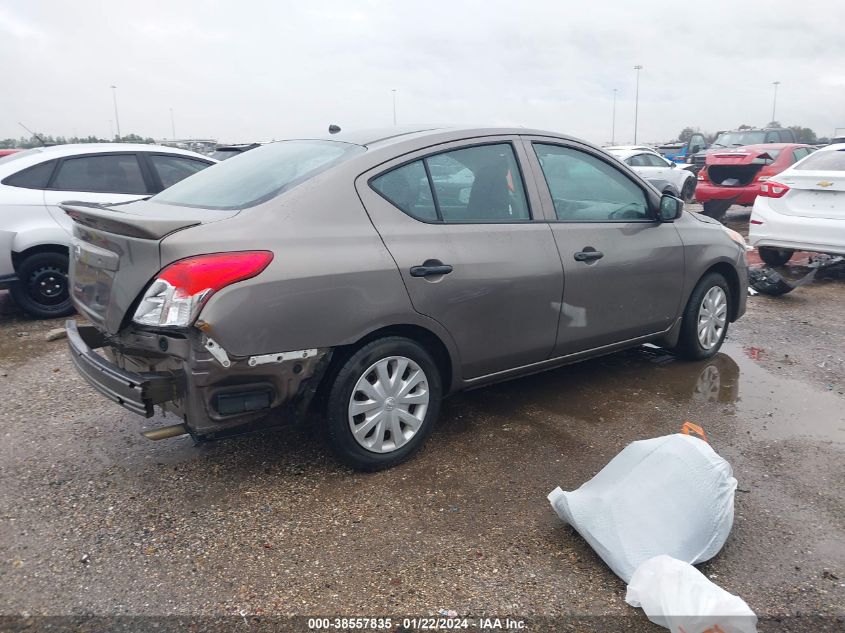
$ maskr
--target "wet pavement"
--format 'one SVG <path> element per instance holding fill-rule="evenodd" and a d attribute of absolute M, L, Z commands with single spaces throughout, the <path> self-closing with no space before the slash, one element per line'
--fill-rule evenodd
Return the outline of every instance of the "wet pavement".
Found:
<path fill-rule="evenodd" d="M 61 323 L 25 321 L 0 291 L 0 406 L 3 422 L 0 449 L 0 614 L 261 614 L 432 615 L 445 608 L 462 614 L 579 615 L 629 616 L 624 631 L 661 631 L 624 602 L 625 587 L 572 529 L 560 523 L 544 497 L 554 486 L 573 489 L 592 476 L 630 441 L 676 432 L 687 419 L 702 426 L 715 449 L 731 463 L 739 483 L 734 529 L 720 555 L 700 567 L 714 582 L 744 598 L 760 616 L 845 615 L 845 326 L 842 319 L 845 279 L 823 278 L 784 297 L 750 297 L 747 315 L 733 326 L 723 352 L 708 362 L 685 363 L 656 348 L 645 347 L 448 398 L 439 425 L 418 457 L 390 471 L 366 475 L 352 472 L 333 461 L 308 429 L 279 429 L 195 447 L 187 437 L 151 443 L 137 432 L 176 421 L 172 417 L 143 420 L 100 398 L 73 373 L 63 341 L 45 342 L 44 334 Z M 759 630 L 780 630 L 770 619 Z"/>

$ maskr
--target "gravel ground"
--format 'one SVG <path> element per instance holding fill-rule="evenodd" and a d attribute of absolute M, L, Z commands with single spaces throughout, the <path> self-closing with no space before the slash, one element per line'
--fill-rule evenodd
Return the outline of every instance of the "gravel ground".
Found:
<path fill-rule="evenodd" d="M 731 463 L 739 481 L 734 529 L 723 551 L 700 569 L 722 587 L 743 597 L 762 619 L 760 630 L 783 630 L 792 615 L 825 615 L 825 627 L 845 624 L 845 369 L 844 278 L 826 275 L 782 298 L 751 297 L 746 316 L 733 326 L 723 352 L 707 363 L 682 363 L 656 349 L 643 348 L 448 398 L 438 428 L 417 458 L 390 471 L 363 476 L 336 464 L 307 429 L 279 429 L 195 447 L 186 437 L 159 442 L 145 440 L 138 431 L 175 421 L 171 418 L 143 420 L 99 397 L 73 372 L 62 340 L 47 342 L 44 334 L 61 323 L 26 321 L 0 291 L 0 408 L 3 420 L 0 459 L 0 615 L 284 615 L 288 614 L 431 615 L 448 608 L 461 614 L 627 616 L 614 622 L 627 631 L 661 631 L 624 602 L 625 587 L 572 529 L 560 523 L 544 497 L 554 486 L 574 490 L 631 441 L 676 432 L 686 419 L 702 425 L 715 449 Z"/>

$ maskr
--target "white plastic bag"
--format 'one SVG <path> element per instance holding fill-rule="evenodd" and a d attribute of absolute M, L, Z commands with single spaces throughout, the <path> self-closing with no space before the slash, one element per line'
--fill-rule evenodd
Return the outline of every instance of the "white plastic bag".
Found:
<path fill-rule="evenodd" d="M 703 440 L 685 434 L 676 434 L 631 443 L 607 464 L 598 474 L 575 491 L 565 492 L 558 487 L 547 496 L 560 518 L 573 526 L 617 575 L 628 583 L 636 567 L 654 556 L 665 554 L 689 563 L 702 562 L 712 557 L 721 549 L 732 527 L 734 512 L 734 493 L 738 482 L 733 478 L 730 465 Z"/>
<path fill-rule="evenodd" d="M 634 573 L 627 588 L 626 602 L 632 606 L 642 608 L 650 621 L 667 628 L 674 633 L 756 633 L 757 617 L 744 601 L 713 583 L 690 564 L 662 554 L 649 560 L 639 566 Z"/>

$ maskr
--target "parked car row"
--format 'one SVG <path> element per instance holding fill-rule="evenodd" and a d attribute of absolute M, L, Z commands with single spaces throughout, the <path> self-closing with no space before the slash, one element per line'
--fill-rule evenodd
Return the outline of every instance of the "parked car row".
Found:
<path fill-rule="evenodd" d="M 58 205 L 68 199 L 111 204 L 122 203 L 150 196 L 217 162 L 203 155 L 168 147 L 130 144 L 81 144 L 55 146 L 25 150 L 0 158 L 0 285 L 8 285 L 12 295 L 20 307 L 33 316 L 45 318 L 67 315 L 73 313 L 67 280 L 68 250 L 71 243 L 71 221 Z"/>
<path fill-rule="evenodd" d="M 189 433 L 197 439 L 217 438 L 317 412 L 330 446 L 348 465 L 369 470 L 392 466 L 416 451 L 432 429 L 444 395 L 653 341 L 690 358 L 710 358 L 718 351 L 730 324 L 745 312 L 745 240 L 713 219 L 683 212 L 683 202 L 656 189 L 623 162 L 586 143 L 558 134 L 515 128 L 390 130 L 266 144 L 204 170 L 147 199 L 116 205 L 68 201 L 61 206 L 74 222 L 71 270 L 73 304 L 91 325 L 67 322 L 69 346 L 76 369 L 100 394 L 148 418 L 157 405 L 176 415 L 180 423 L 152 433 L 157 438 Z"/>

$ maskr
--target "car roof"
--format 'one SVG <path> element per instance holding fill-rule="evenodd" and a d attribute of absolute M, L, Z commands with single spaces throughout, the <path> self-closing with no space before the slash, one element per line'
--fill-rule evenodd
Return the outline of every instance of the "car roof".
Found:
<path fill-rule="evenodd" d="M 834 143 L 817 149 L 817 152 L 826 151 L 845 151 L 845 142 L 840 142 L 838 143 Z"/>
<path fill-rule="evenodd" d="M 609 146 L 602 148 L 606 151 L 614 150 L 615 151 L 648 151 L 657 153 L 655 149 L 649 146 L 641 145 L 619 145 L 617 146 Z"/>
<path fill-rule="evenodd" d="M 32 148 L 36 151 L 27 150 L 26 155 L 9 162 L 0 163 L 0 178 L 48 160 L 65 157 L 96 153 L 115 152 L 150 152 L 184 156 L 203 160 L 215 163 L 219 161 L 195 152 L 161 145 L 128 143 L 85 143 L 81 144 L 66 144 Z"/>
<path fill-rule="evenodd" d="M 649 149 L 620 149 L 611 147 L 609 148 L 602 148 L 606 151 L 622 159 L 626 159 L 639 154 L 650 154 L 658 156 L 666 160 L 659 152 Z"/>
<path fill-rule="evenodd" d="M 400 126 L 395 127 L 342 131 L 336 134 L 327 134 L 312 138 L 350 143 L 372 148 L 379 148 L 417 141 L 447 142 L 451 140 L 460 140 L 468 138 L 498 135 L 524 135 L 549 136 L 584 143 L 580 139 L 552 131 L 520 127 L 466 126 Z"/>

